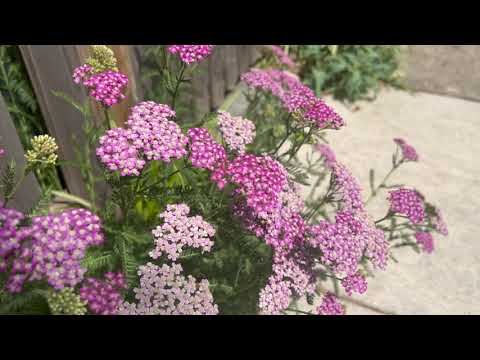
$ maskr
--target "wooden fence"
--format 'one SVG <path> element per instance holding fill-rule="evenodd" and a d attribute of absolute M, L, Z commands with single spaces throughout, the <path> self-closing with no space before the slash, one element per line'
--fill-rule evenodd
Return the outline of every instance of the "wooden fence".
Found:
<path fill-rule="evenodd" d="M 49 134 L 56 138 L 59 149 L 59 157 L 64 160 L 76 161 L 73 138 L 81 145 L 86 141 L 83 131 L 84 120 L 82 114 L 63 100 L 55 96 L 51 91 L 59 91 L 67 94 L 80 103 L 84 103 L 88 97 L 84 88 L 73 83 L 71 75 L 75 67 L 80 66 L 88 55 L 88 45 L 21 45 L 20 49 Z M 192 91 L 189 95 L 189 101 L 198 114 L 203 114 L 218 107 L 223 101 L 227 93 L 233 89 L 239 80 L 240 74 L 244 73 L 261 55 L 256 45 L 217 45 L 211 57 L 199 65 L 206 71 L 199 71 L 192 81 Z M 144 89 L 140 80 L 139 67 L 141 46 L 111 45 L 118 59 L 120 71 L 128 75 L 130 81 L 126 101 L 112 108 L 113 116 L 123 122 L 128 118 L 128 109 L 137 101 L 143 99 Z M 14 158 L 21 169 L 24 165 L 24 152 L 15 128 L 4 101 L 0 93 L 0 146 L 5 148 L 7 154 L 1 161 L 2 169 L 7 158 Z M 34 176 L 30 174 L 12 202 L 15 207 L 24 210 L 30 207 L 40 195 L 40 188 Z M 86 197 L 86 191 L 79 169 L 69 166 L 61 166 L 61 173 L 68 191 L 77 196 Z M 95 121 L 105 121 L 98 105 L 91 101 Z"/>

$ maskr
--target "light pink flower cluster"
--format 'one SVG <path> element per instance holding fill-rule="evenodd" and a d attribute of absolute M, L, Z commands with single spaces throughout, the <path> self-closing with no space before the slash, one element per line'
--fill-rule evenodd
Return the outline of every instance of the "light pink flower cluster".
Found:
<path fill-rule="evenodd" d="M 317 128 L 322 129 L 328 127 L 334 129 L 339 129 L 345 125 L 344 119 L 321 99 L 315 98 L 304 110 L 303 115 L 304 119 L 305 119 L 311 123 L 314 123 Z"/>
<path fill-rule="evenodd" d="M 423 201 L 419 194 L 416 191 L 404 188 L 402 188 L 389 192 L 390 210 L 392 213 L 396 213 L 406 215 L 410 220 L 414 224 L 418 224 L 424 221 L 425 217 L 425 214 Z"/>
<path fill-rule="evenodd" d="M 6 287 L 9 292 L 18 292 L 22 291 L 24 281 L 30 281 L 46 279 L 51 286 L 58 290 L 62 289 L 67 286 L 72 287 L 81 282 L 86 271 L 80 266 L 80 262 L 83 258 L 87 247 L 103 243 L 104 239 L 101 229 L 100 219 L 88 210 L 82 209 L 76 209 L 68 210 L 58 214 L 32 218 L 32 225 L 28 227 L 18 228 L 19 223 L 23 218 L 23 214 L 9 209 L 1 209 L 0 214 L 0 222 L 2 226 L 0 232 L 0 250 L 1 254 L 0 267 L 2 271 L 7 271 L 8 262 L 11 262 L 10 276 Z"/>
<path fill-rule="evenodd" d="M 167 105 L 162 104 L 158 104 L 152 101 L 144 101 L 131 108 L 131 113 L 127 121 L 127 125 L 129 130 L 129 138 L 136 149 L 141 150 L 148 160 L 160 160 L 168 163 L 173 159 L 181 159 L 186 153 L 187 137 L 183 134 L 181 128 L 174 122 L 167 119 L 175 116 L 175 112 Z"/>
<path fill-rule="evenodd" d="M 74 70 L 73 76 L 74 82 L 78 84 L 80 82 L 90 90 L 89 95 L 108 108 L 122 101 L 125 97 L 124 92 L 128 84 L 128 77 L 118 71 L 108 70 L 100 73 L 92 74 L 93 67 L 86 65 L 82 65 Z"/>
<path fill-rule="evenodd" d="M 179 54 L 180 58 L 184 63 L 189 64 L 202 61 L 212 53 L 214 45 L 172 45 L 168 47 L 168 52 L 172 54 Z"/>
<path fill-rule="evenodd" d="M 279 315 L 283 310 L 287 309 L 290 303 L 290 299 L 292 292 L 288 283 L 284 281 L 280 278 L 276 276 L 271 276 L 268 281 L 267 285 L 261 291 L 259 295 L 259 307 L 265 315 Z"/>
<path fill-rule="evenodd" d="M 348 295 L 350 296 L 355 292 L 361 294 L 365 293 L 367 289 L 368 284 L 366 279 L 365 278 L 361 273 L 357 272 L 357 273 L 350 275 L 349 275 L 342 280 L 341 283 Z"/>
<path fill-rule="evenodd" d="M 218 314 L 218 308 L 209 289 L 209 281 L 204 279 L 197 283 L 195 278 L 190 275 L 186 277 L 181 274 L 183 270 L 181 265 L 177 264 L 168 265 L 164 263 L 161 267 L 148 262 L 146 265 L 139 267 L 140 282 L 140 287 L 134 289 L 136 299 L 138 303 L 131 303 L 125 302 L 119 307 L 119 315 L 214 315 Z"/>
<path fill-rule="evenodd" d="M 280 46 L 274 45 L 270 45 L 270 48 L 273 52 L 277 58 L 280 63 L 289 67 L 290 68 L 295 68 L 296 64 L 295 63 L 289 56 Z"/>
<path fill-rule="evenodd" d="M 89 310 L 93 313 L 99 315 L 114 315 L 118 314 L 118 310 L 123 301 L 121 291 L 127 289 L 127 283 L 122 273 L 115 273 L 109 272 L 105 274 L 105 279 L 103 280 L 92 278 L 87 278 L 79 291 L 80 297 L 81 300 L 87 303 Z"/>
<path fill-rule="evenodd" d="M 213 242 L 210 238 L 215 235 L 215 230 L 212 225 L 204 221 L 201 216 L 197 216 L 187 217 L 191 209 L 185 204 L 175 204 L 171 205 L 167 205 L 167 210 L 158 216 L 164 219 L 164 224 L 158 227 L 152 231 L 155 238 L 156 248 L 148 254 L 155 260 L 166 253 L 169 260 L 176 261 L 183 251 L 184 246 L 196 248 L 201 248 L 203 252 L 212 250 Z"/>
<path fill-rule="evenodd" d="M 145 161 L 139 157 L 140 155 L 136 147 L 131 143 L 131 133 L 129 130 L 121 128 L 115 128 L 110 130 L 99 139 L 100 146 L 96 150 L 96 155 L 107 168 L 112 171 L 120 171 L 120 176 L 138 176 L 145 165 Z"/>
<path fill-rule="evenodd" d="M 278 97 L 282 97 L 284 90 L 280 82 L 272 78 L 271 73 L 267 70 L 263 70 L 254 68 L 248 72 L 241 75 L 241 80 L 247 84 L 250 88 L 259 89 L 265 92 L 270 92 L 274 95 Z"/>
<path fill-rule="evenodd" d="M 419 157 L 417 152 L 414 147 L 410 145 L 404 140 L 400 138 L 395 138 L 394 141 L 401 149 L 403 158 L 406 161 L 418 161 Z"/>
<path fill-rule="evenodd" d="M 415 233 L 415 237 L 416 239 L 418 244 L 421 245 L 424 251 L 429 254 L 433 252 L 434 250 L 434 240 L 432 235 L 428 232 L 417 232 Z"/>
<path fill-rule="evenodd" d="M 233 117 L 228 112 L 222 111 L 218 111 L 218 123 L 219 129 L 226 143 L 231 149 L 236 151 L 242 155 L 245 151 L 245 146 L 253 142 L 255 137 L 255 127 L 254 123 L 247 119 L 242 118 L 241 116 Z"/>
<path fill-rule="evenodd" d="M 338 300 L 333 293 L 328 292 L 324 297 L 322 302 L 320 306 L 317 308 L 317 313 L 320 315 L 345 315 L 345 308 Z"/>
<path fill-rule="evenodd" d="M 335 195 L 341 203 L 341 208 L 352 212 L 365 210 L 361 194 L 362 190 L 360 185 L 356 179 L 351 173 L 346 166 L 338 162 L 333 164 L 332 173 L 334 177 L 334 190 Z"/>
<path fill-rule="evenodd" d="M 275 254 L 272 268 L 275 277 L 276 277 L 287 283 L 289 286 L 297 296 L 302 296 L 306 294 L 313 294 L 315 290 L 315 276 L 313 272 L 314 264 L 313 259 L 304 251 L 299 246 L 297 249 L 287 254 L 279 252 Z"/>
<path fill-rule="evenodd" d="M 219 167 L 223 166 L 227 159 L 227 155 L 224 148 L 220 144 L 216 143 L 212 136 L 211 136 L 206 128 L 190 128 L 188 131 L 190 155 L 189 159 L 194 167 L 199 168 L 207 169 L 214 172 Z"/>
<path fill-rule="evenodd" d="M 447 236 L 449 232 L 448 233 L 448 228 L 446 223 L 443 217 L 443 215 L 439 208 L 435 207 L 433 207 L 435 214 L 432 220 L 434 226 L 437 231 L 441 234 L 445 236 Z"/>
<path fill-rule="evenodd" d="M 314 149 L 321 154 L 321 155 L 324 159 L 325 165 L 332 170 L 337 161 L 336 156 L 333 150 L 329 146 L 325 144 L 318 143 L 314 145 Z"/>

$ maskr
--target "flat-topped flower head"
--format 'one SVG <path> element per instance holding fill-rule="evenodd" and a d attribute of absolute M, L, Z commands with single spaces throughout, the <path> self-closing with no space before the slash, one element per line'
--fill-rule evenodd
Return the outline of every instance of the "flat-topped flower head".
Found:
<path fill-rule="evenodd" d="M 417 191 L 404 188 L 400 188 L 389 192 L 390 210 L 393 213 L 401 214 L 407 216 L 413 224 L 419 224 L 425 220 L 425 216 L 424 203 L 422 198 Z"/>
<path fill-rule="evenodd" d="M 76 291 L 72 288 L 65 288 L 59 291 L 49 291 L 47 297 L 47 301 L 50 309 L 53 315 L 85 315 L 87 311 L 86 302 L 82 301 L 79 295 L 74 292 Z"/>
<path fill-rule="evenodd" d="M 193 63 L 197 63 L 202 61 L 206 59 L 213 51 L 214 45 L 172 45 L 168 47 L 168 52 L 172 54 L 179 54 L 181 61 L 189 65 Z"/>
<path fill-rule="evenodd" d="M 295 68 L 296 66 L 295 62 L 291 59 L 289 55 L 279 46 L 275 45 L 271 45 L 269 46 L 271 50 L 276 57 L 280 64 L 286 65 L 287 67 L 291 68 Z"/>
<path fill-rule="evenodd" d="M 332 170 L 334 186 L 334 192 L 340 203 L 342 210 L 355 211 L 359 210 L 360 211 L 364 210 L 364 204 L 362 198 L 362 189 L 359 183 L 346 166 L 336 161 L 332 166 Z"/>
<path fill-rule="evenodd" d="M 167 205 L 167 210 L 158 216 L 164 220 L 163 224 L 152 231 L 155 241 L 156 248 L 149 253 L 152 258 L 156 259 L 165 254 L 169 260 L 176 261 L 183 251 L 185 247 L 198 248 L 205 252 L 209 252 L 214 244 L 211 239 L 215 234 L 215 229 L 200 216 L 187 216 L 191 209 L 185 204 L 175 204 L 171 205 Z"/>
<path fill-rule="evenodd" d="M 425 252 L 429 254 L 433 252 L 434 250 L 434 240 L 432 235 L 428 232 L 416 232 L 415 235 L 417 242 L 422 248 Z"/>
<path fill-rule="evenodd" d="M 135 148 L 142 151 L 145 156 L 148 160 L 160 160 L 168 163 L 175 159 L 179 159 L 186 155 L 186 147 L 188 140 L 177 123 L 168 119 L 175 117 L 175 112 L 168 105 L 158 104 L 152 101 L 145 101 L 138 104 L 131 109 L 131 114 L 127 120 L 127 124 L 129 132 L 128 136 Z"/>
<path fill-rule="evenodd" d="M 221 145 L 217 143 L 205 128 L 190 128 L 188 131 L 190 156 L 189 159 L 194 167 L 201 168 L 213 171 L 225 163 L 227 156 L 225 150 Z"/>
<path fill-rule="evenodd" d="M 117 60 L 114 53 L 112 49 L 107 46 L 103 45 L 91 45 L 90 47 L 91 53 L 90 57 L 88 57 L 85 64 L 91 67 L 91 73 L 100 73 L 109 70 L 118 71 Z"/>
<path fill-rule="evenodd" d="M 342 280 L 341 283 L 348 295 L 350 296 L 355 292 L 361 294 L 365 293 L 367 289 L 368 284 L 366 278 L 359 272 L 356 273 L 351 275 L 349 275 Z"/>
<path fill-rule="evenodd" d="M 419 157 L 417 152 L 414 147 L 410 145 L 404 140 L 400 138 L 395 138 L 394 141 L 400 148 L 402 152 L 402 154 L 404 161 L 418 161 Z"/>
<path fill-rule="evenodd" d="M 56 143 L 54 138 L 48 135 L 40 135 L 34 137 L 31 141 L 31 149 L 27 151 L 26 155 L 25 155 L 28 167 L 33 168 L 39 166 L 55 166 L 58 157 L 57 155 L 58 147 Z"/>
<path fill-rule="evenodd" d="M 345 308 L 338 300 L 333 293 L 329 292 L 324 296 L 324 297 L 321 304 L 317 309 L 317 313 L 320 315 L 345 315 Z"/>
<path fill-rule="evenodd" d="M 317 128 L 322 129 L 326 128 L 339 129 L 345 125 L 343 118 L 321 99 L 315 98 L 304 110 L 303 114 L 303 118 L 309 122 L 314 124 Z"/>
<path fill-rule="evenodd" d="M 93 313 L 99 315 L 117 315 L 123 300 L 121 293 L 123 290 L 127 289 L 127 284 L 124 275 L 120 273 L 109 272 L 104 275 L 105 279 L 87 278 L 80 289 L 80 299 L 88 304 L 88 309 Z"/>
<path fill-rule="evenodd" d="M 139 176 L 141 171 L 145 165 L 145 161 L 141 158 L 137 149 L 131 140 L 133 136 L 130 130 L 128 130 L 121 128 L 115 128 L 110 130 L 99 139 L 99 146 L 96 150 L 96 155 L 106 168 L 112 171 L 119 171 L 121 176 Z"/>
<path fill-rule="evenodd" d="M 288 308 L 292 294 L 289 283 L 285 281 L 280 277 L 273 274 L 269 279 L 265 287 L 261 291 L 259 295 L 259 307 L 264 315 L 279 315 Z"/>
<path fill-rule="evenodd" d="M 229 148 L 241 154 L 245 152 L 245 146 L 253 142 L 255 137 L 255 127 L 254 123 L 247 119 L 242 118 L 241 116 L 233 117 L 228 112 L 222 111 L 218 111 L 218 125 L 224 139 Z"/>
<path fill-rule="evenodd" d="M 172 265 L 163 264 L 161 267 L 148 262 L 147 264 L 139 267 L 140 287 L 134 289 L 136 303 L 131 303 L 125 302 L 119 307 L 119 315 L 218 315 L 218 308 L 209 289 L 209 284 L 208 280 L 204 279 L 199 282 L 192 276 L 184 276 L 182 265 L 173 263 Z"/>

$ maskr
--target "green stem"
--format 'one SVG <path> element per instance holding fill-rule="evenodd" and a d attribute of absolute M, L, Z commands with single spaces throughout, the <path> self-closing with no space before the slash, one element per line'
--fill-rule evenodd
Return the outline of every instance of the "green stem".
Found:
<path fill-rule="evenodd" d="M 272 155 L 276 155 L 277 153 L 283 145 L 287 140 L 291 134 L 290 129 L 289 121 L 291 117 L 291 113 L 287 116 L 285 121 L 286 125 L 286 135 L 285 137 L 280 143 L 275 150 Z"/>
<path fill-rule="evenodd" d="M 181 83 L 183 80 L 183 76 L 186 69 L 186 65 L 183 63 L 182 62 L 181 69 L 179 75 L 176 80 L 176 84 L 174 92 L 172 96 L 172 107 L 171 105 L 172 110 L 175 110 L 175 106 L 179 88 Z"/>
<path fill-rule="evenodd" d="M 371 194 L 365 203 L 366 204 L 368 204 L 377 194 L 380 188 L 383 188 L 390 177 L 400 166 L 403 162 L 403 158 L 401 161 L 394 165 L 384 178 L 380 185 L 373 189 L 372 193 Z"/>
<path fill-rule="evenodd" d="M 137 192 L 140 194 L 144 193 L 147 189 L 157 185 L 167 180 L 174 175 L 190 167 L 190 166 L 187 165 L 181 169 L 179 169 L 173 172 L 157 181 L 139 190 L 141 191 Z"/>
<path fill-rule="evenodd" d="M 286 311 L 291 311 L 307 315 L 312 315 L 312 313 L 310 312 L 308 312 L 296 309 L 287 308 Z"/>
<path fill-rule="evenodd" d="M 21 185 L 25 179 L 30 170 L 26 169 L 24 169 L 18 181 L 10 193 L 5 196 L 3 207 L 6 207 L 7 203 L 12 199 L 15 194 L 19 189 Z"/>
<path fill-rule="evenodd" d="M 107 124 L 108 129 L 110 130 L 116 128 L 117 126 L 113 119 L 111 117 L 107 108 L 104 107 L 104 113 Z"/>

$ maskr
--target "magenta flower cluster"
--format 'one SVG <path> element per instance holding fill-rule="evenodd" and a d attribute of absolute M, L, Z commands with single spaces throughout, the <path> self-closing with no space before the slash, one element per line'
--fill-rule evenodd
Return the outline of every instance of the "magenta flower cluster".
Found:
<path fill-rule="evenodd" d="M 78 84 L 80 82 L 90 90 L 89 95 L 108 108 L 122 101 L 125 97 L 124 92 L 128 84 L 128 77 L 125 75 L 117 71 L 109 70 L 96 74 L 92 74 L 93 68 L 89 65 L 85 64 L 75 69 L 73 75 L 74 82 Z"/>
<path fill-rule="evenodd" d="M 199 168 L 206 169 L 213 171 L 224 165 L 227 159 L 227 155 L 225 149 L 220 144 L 216 143 L 212 136 L 211 136 L 206 128 L 190 128 L 188 131 L 190 155 L 189 159 L 194 167 Z"/>
<path fill-rule="evenodd" d="M 214 243 L 210 238 L 215 235 L 215 229 L 200 216 L 195 216 L 187 217 L 191 209 L 185 204 L 175 204 L 171 205 L 167 205 L 167 210 L 158 216 L 164 220 L 163 224 L 152 231 L 155 240 L 156 248 L 148 254 L 155 260 L 164 254 L 172 261 L 176 261 L 182 253 L 185 246 L 196 248 L 201 248 L 203 252 L 209 252 Z"/>
<path fill-rule="evenodd" d="M 323 157 L 325 165 L 332 170 L 337 161 L 335 153 L 334 152 L 329 146 L 325 144 L 318 143 L 314 145 L 314 149 Z"/>
<path fill-rule="evenodd" d="M 280 46 L 274 45 L 270 45 L 270 48 L 281 64 L 285 65 L 290 68 L 295 68 L 296 64 L 295 63 L 290 57 Z"/>
<path fill-rule="evenodd" d="M 394 141 L 400 148 L 402 152 L 403 160 L 406 161 L 418 161 L 419 157 L 417 152 L 414 147 L 410 145 L 404 140 L 400 138 L 395 138 Z"/>
<path fill-rule="evenodd" d="M 127 289 L 127 284 L 123 274 L 119 273 L 108 272 L 104 275 L 106 279 L 86 278 L 83 284 L 79 291 L 81 301 L 86 302 L 89 309 L 92 313 L 99 315 L 117 315 L 120 307 L 123 301 L 121 291 Z"/>
<path fill-rule="evenodd" d="M 9 292 L 22 292 L 23 285 L 26 280 L 32 281 L 45 279 L 53 287 L 58 290 L 62 289 L 67 286 L 72 287 L 81 282 L 86 271 L 81 267 L 80 262 L 83 258 L 87 247 L 103 243 L 104 239 L 101 229 L 100 219 L 88 210 L 82 209 L 73 209 L 57 214 L 32 218 L 32 225 L 27 227 L 19 227 L 20 222 L 24 219 L 24 215 L 14 210 L 8 209 L 0 209 L 0 221 L 1 225 L 0 234 L 0 271 L 6 271 L 11 264 L 10 275 L 6 287 Z"/>
<path fill-rule="evenodd" d="M 281 314 L 284 310 L 288 308 L 291 300 L 290 299 L 292 292 L 290 288 L 289 283 L 284 281 L 277 276 L 271 276 L 268 281 L 267 285 L 261 291 L 259 295 L 259 308 L 261 309 L 263 314 L 270 315 L 277 315 Z"/>
<path fill-rule="evenodd" d="M 428 232 L 416 232 L 415 235 L 416 240 L 418 244 L 422 247 L 425 252 L 429 254 L 433 252 L 434 250 L 434 240 L 432 234 Z"/>
<path fill-rule="evenodd" d="M 193 63 L 202 61 L 212 53 L 214 45 L 172 45 L 168 47 L 168 52 L 172 54 L 179 54 L 181 61 L 189 65 Z"/>
<path fill-rule="evenodd" d="M 424 207 L 423 200 L 418 193 L 414 190 L 403 188 L 401 188 L 396 190 L 389 192 L 390 210 L 393 214 L 394 213 L 402 214 L 408 217 L 413 224 L 418 224 L 424 221 L 425 217 L 425 212 Z"/>
<path fill-rule="evenodd" d="M 174 122 L 167 119 L 174 117 L 175 113 L 168 105 L 158 104 L 152 101 L 144 101 L 131 108 L 131 113 L 127 121 L 127 125 L 129 130 L 129 138 L 136 149 L 141 150 L 148 160 L 160 160 L 168 163 L 173 159 L 181 159 L 186 153 L 187 138 L 182 132 L 181 128 Z"/>
<path fill-rule="evenodd" d="M 438 232 L 443 235 L 446 236 L 448 235 L 448 228 L 446 223 L 443 217 L 443 215 L 440 209 L 434 206 L 434 210 L 435 214 L 432 220 L 433 224 L 433 225 Z"/>
<path fill-rule="evenodd" d="M 106 168 L 112 171 L 120 171 L 120 176 L 138 176 L 145 165 L 145 161 L 141 159 L 138 151 L 129 139 L 131 138 L 131 131 L 121 128 L 116 128 L 110 130 L 99 139 L 99 146 L 96 150 L 96 154 L 100 161 L 104 164 Z"/>
<path fill-rule="evenodd" d="M 229 148 L 241 154 L 245 153 L 245 146 L 253 142 L 255 137 L 255 125 L 249 120 L 239 116 L 235 117 L 231 116 L 228 112 L 222 111 L 218 111 L 218 125 L 222 136 Z"/>
<path fill-rule="evenodd" d="M 182 274 L 183 270 L 181 265 L 177 264 L 168 265 L 164 263 L 161 267 L 148 262 L 146 265 L 139 267 L 140 283 L 140 287 L 134 290 L 137 303 L 131 303 L 125 302 L 119 307 L 119 315 L 214 315 L 218 314 L 218 308 L 209 289 L 209 282 L 205 279 L 197 282 L 195 278 L 190 275 L 186 277 Z"/>
<path fill-rule="evenodd" d="M 350 296 L 355 292 L 361 294 L 366 293 L 368 284 L 366 279 L 363 275 L 358 272 L 357 273 L 350 275 L 349 275 L 343 279 L 342 279 L 341 283 L 348 295 Z"/>
<path fill-rule="evenodd" d="M 345 308 L 338 300 L 333 293 L 328 292 L 324 297 L 321 304 L 320 305 L 317 309 L 317 313 L 320 315 L 345 315 Z"/>
<path fill-rule="evenodd" d="M 361 193 L 362 191 L 361 187 L 356 178 L 354 177 L 346 166 L 338 162 L 333 164 L 332 173 L 334 177 L 334 189 L 333 191 L 337 200 L 341 202 L 341 206 L 343 210 L 354 212 L 358 210 L 363 212 L 364 206 Z"/>

